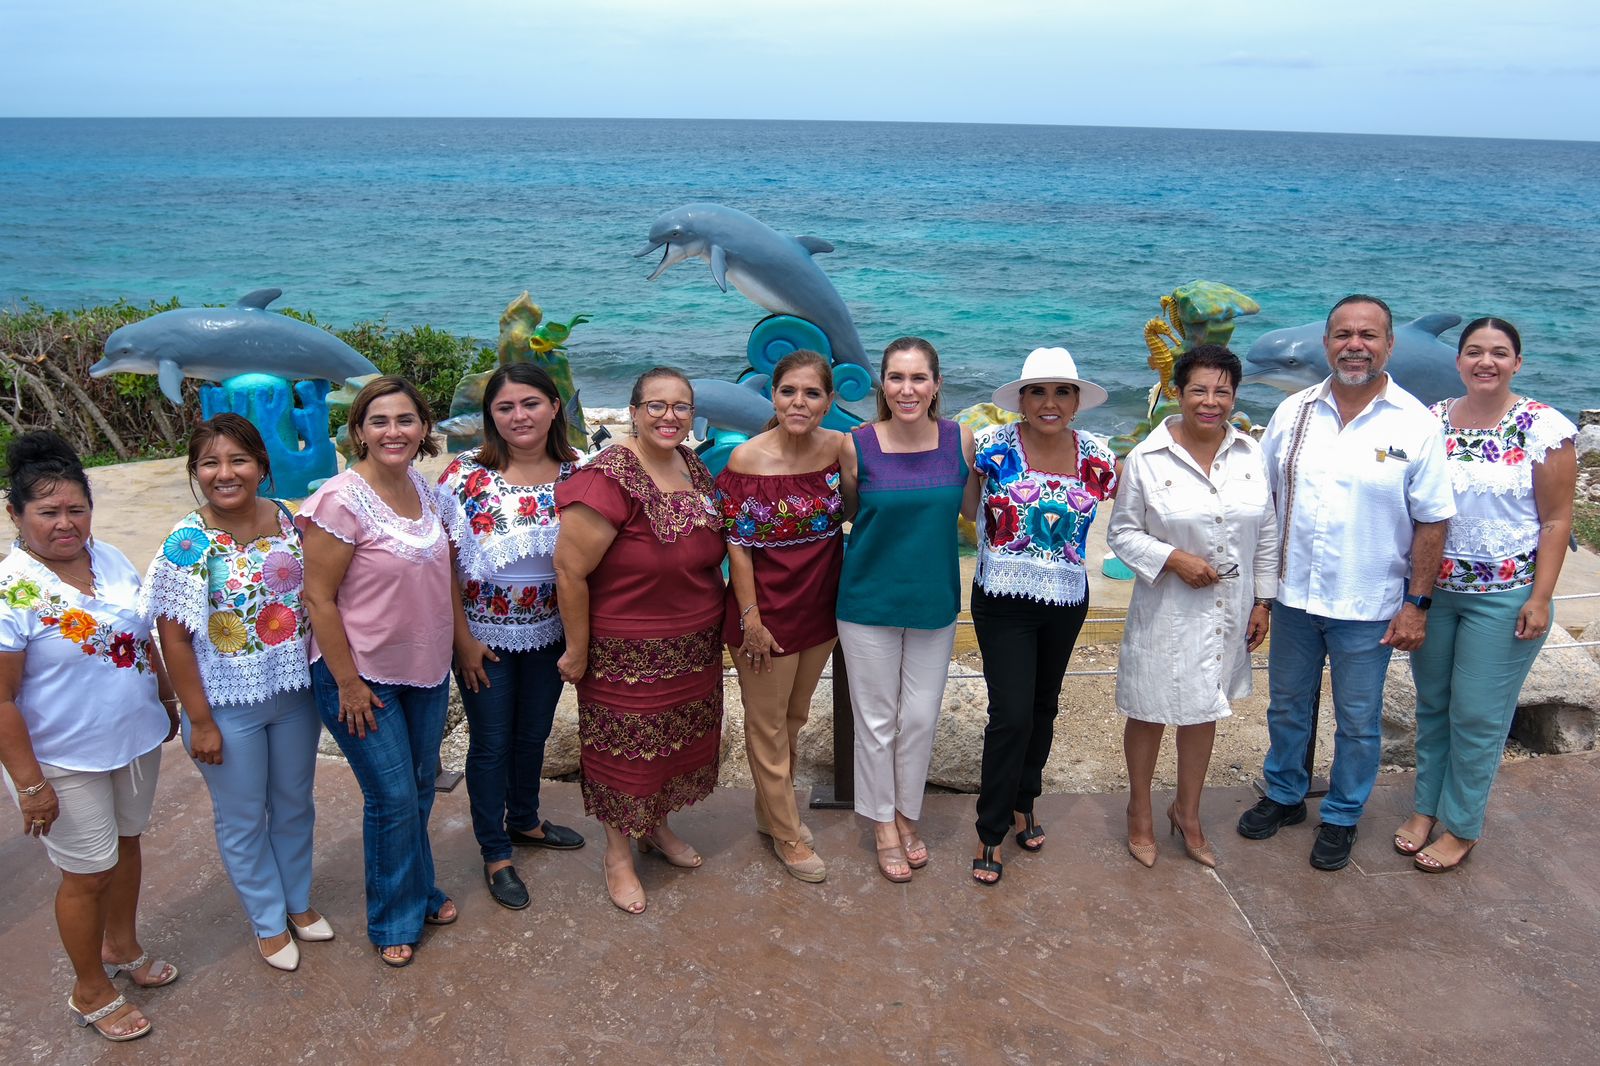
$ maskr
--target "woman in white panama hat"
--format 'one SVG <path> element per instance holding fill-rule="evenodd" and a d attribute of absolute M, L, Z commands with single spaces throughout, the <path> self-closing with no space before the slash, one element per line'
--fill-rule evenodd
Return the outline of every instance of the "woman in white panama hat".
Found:
<path fill-rule="evenodd" d="M 1045 830 L 1034 821 L 1033 804 L 1042 789 L 1042 772 L 1049 755 L 1062 680 L 1088 608 L 1085 541 L 1099 502 L 1114 496 L 1117 483 L 1116 460 L 1105 440 L 1072 427 L 1072 420 L 1081 412 L 1106 402 L 1106 389 L 1079 376 L 1073 357 L 1064 347 L 1036 348 L 1026 359 L 1020 377 L 993 391 L 995 405 L 1022 415 L 1021 421 L 984 429 L 976 439 L 975 472 L 982 479 L 978 510 L 978 559 L 970 605 L 989 694 L 989 722 L 986 728 L 976 826 L 981 844 L 972 866 L 974 880 L 989 886 L 1001 880 L 1000 846 L 1009 831 L 1023 850 L 1036 852 L 1044 846 Z"/>

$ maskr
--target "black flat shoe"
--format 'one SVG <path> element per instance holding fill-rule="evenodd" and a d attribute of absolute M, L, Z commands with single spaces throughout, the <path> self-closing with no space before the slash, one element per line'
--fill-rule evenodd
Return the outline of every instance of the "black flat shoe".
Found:
<path fill-rule="evenodd" d="M 489 893 L 496 903 L 508 909 L 520 910 L 530 906 L 530 895 L 525 885 L 513 867 L 504 867 L 491 874 L 485 872 L 485 878 Z"/>
<path fill-rule="evenodd" d="M 585 846 L 585 838 L 573 829 L 554 824 L 547 820 L 541 823 L 542 836 L 535 836 L 507 828 L 508 835 L 513 845 L 539 847 L 555 850 L 574 850 Z"/>
<path fill-rule="evenodd" d="M 1237 824 L 1237 833 L 1249 839 L 1265 839 L 1271 837 L 1282 827 L 1301 823 L 1306 819 L 1307 809 L 1304 801 L 1291 805 L 1284 805 L 1264 797 L 1242 815 Z"/>
<path fill-rule="evenodd" d="M 1357 836 L 1357 827 L 1321 823 L 1318 828 L 1318 834 L 1310 854 L 1310 865 L 1317 869 L 1327 871 L 1336 871 L 1348 865 L 1352 848 Z"/>

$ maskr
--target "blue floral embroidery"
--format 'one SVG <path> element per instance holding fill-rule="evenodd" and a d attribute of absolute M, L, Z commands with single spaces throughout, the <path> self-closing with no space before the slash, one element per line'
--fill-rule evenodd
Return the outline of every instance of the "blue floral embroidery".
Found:
<path fill-rule="evenodd" d="M 210 540 L 201 529 L 194 527 L 185 527 L 174 531 L 164 542 L 162 551 L 167 560 L 177 566 L 184 567 L 192 565 L 200 560 L 205 554 L 210 545 Z"/>

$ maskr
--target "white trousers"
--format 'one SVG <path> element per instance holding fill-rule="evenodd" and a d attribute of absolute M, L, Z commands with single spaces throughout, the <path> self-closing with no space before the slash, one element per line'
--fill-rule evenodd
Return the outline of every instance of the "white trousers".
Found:
<path fill-rule="evenodd" d="M 955 623 L 937 630 L 867 626 L 839 620 L 838 628 L 847 671 L 854 721 L 855 751 L 855 812 L 880 823 L 893 821 L 896 811 L 914 822 L 920 817 L 929 764 L 955 637 Z"/>

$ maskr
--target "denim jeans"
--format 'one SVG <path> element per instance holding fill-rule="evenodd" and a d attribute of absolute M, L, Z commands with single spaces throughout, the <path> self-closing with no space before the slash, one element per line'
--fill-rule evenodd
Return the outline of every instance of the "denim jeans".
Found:
<path fill-rule="evenodd" d="M 1273 605 L 1269 662 L 1270 692 L 1268 714 L 1270 746 L 1263 766 L 1268 798 L 1286 806 L 1302 802 L 1310 786 L 1304 762 L 1311 735 L 1311 708 L 1320 690 L 1323 665 L 1326 660 L 1331 674 L 1336 731 L 1329 791 L 1321 806 L 1321 820 L 1329 825 L 1352 826 L 1358 823 L 1375 782 L 1380 762 L 1383 689 L 1392 649 L 1379 643 L 1389 622 L 1330 619 L 1277 603 Z"/>
<path fill-rule="evenodd" d="M 322 724 L 311 693 L 303 689 L 278 693 L 254 704 L 213 706 L 213 718 L 223 738 L 223 761 L 220 765 L 196 764 L 211 793 L 219 854 L 259 939 L 273 937 L 287 930 L 287 914 L 305 912 L 310 906 L 314 820 L 313 789 L 317 750 Z M 184 744 L 189 746 L 193 726 L 187 714 L 182 719 Z"/>
<path fill-rule="evenodd" d="M 482 665 L 490 684 L 474 693 L 458 682 L 470 730 L 465 775 L 474 832 L 485 864 L 511 858 L 512 846 L 506 828 L 527 833 L 540 827 L 539 804 L 540 779 L 545 748 L 563 684 L 556 667 L 565 645 L 558 641 L 555 645 L 523 652 L 496 650 L 499 662 L 485 658 Z"/>
<path fill-rule="evenodd" d="M 434 884 L 434 868 L 427 823 L 434 803 L 434 784 L 448 701 L 448 678 L 429 688 L 366 682 L 384 706 L 373 710 L 378 726 L 357 739 L 339 719 L 338 686 L 324 662 L 320 659 L 310 667 L 318 713 L 346 757 L 363 793 L 365 881 L 369 940 L 379 947 L 419 942 L 426 915 L 436 913 L 447 898 Z"/>

